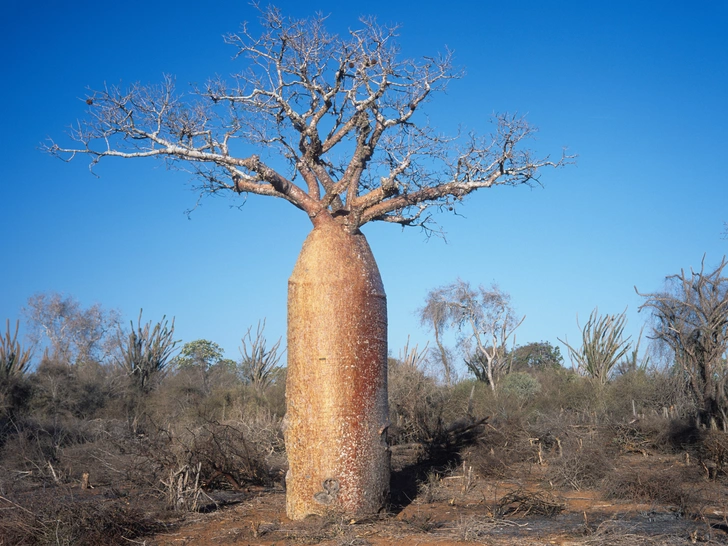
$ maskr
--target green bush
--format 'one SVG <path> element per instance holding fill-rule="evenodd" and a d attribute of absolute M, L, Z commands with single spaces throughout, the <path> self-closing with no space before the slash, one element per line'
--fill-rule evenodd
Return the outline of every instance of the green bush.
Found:
<path fill-rule="evenodd" d="M 541 390 L 541 385 L 538 379 L 534 376 L 525 372 L 514 372 L 505 376 L 501 382 L 500 386 L 503 393 L 514 396 L 521 401 L 528 400 Z"/>

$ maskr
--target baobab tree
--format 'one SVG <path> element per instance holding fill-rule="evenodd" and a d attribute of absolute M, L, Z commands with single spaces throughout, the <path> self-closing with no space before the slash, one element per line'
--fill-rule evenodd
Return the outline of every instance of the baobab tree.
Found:
<path fill-rule="evenodd" d="M 569 157 L 536 159 L 523 144 L 535 131 L 521 116 L 497 115 L 494 134 L 485 137 L 469 134 L 457 139 L 437 134 L 417 113 L 430 97 L 460 75 L 449 52 L 419 60 L 401 59 L 395 41 L 397 27 L 382 27 L 372 19 L 362 19 L 360 27 L 341 36 L 327 32 L 323 15 L 297 21 L 284 17 L 275 7 L 261 10 L 259 33 L 246 24 L 225 40 L 237 50 L 236 59 L 244 64 L 229 82 L 216 77 L 187 95 L 177 93 L 171 76 L 155 86 L 105 87 L 87 95 L 88 118 L 72 130 L 75 147 L 48 142 L 47 151 L 68 160 L 82 153 L 91 157 L 91 167 L 105 158 L 158 158 L 197 174 L 202 193 L 254 194 L 284 199 L 309 216 L 312 226 L 289 282 L 286 446 L 289 464 L 287 479 L 287 511 L 290 518 L 299 519 L 309 514 L 338 511 L 353 515 L 379 511 L 389 488 L 389 454 L 387 447 L 387 328 L 386 297 L 378 268 L 361 227 L 372 220 L 431 229 L 431 210 L 453 209 L 471 191 L 501 185 L 536 184 L 541 168 L 562 166 Z"/>

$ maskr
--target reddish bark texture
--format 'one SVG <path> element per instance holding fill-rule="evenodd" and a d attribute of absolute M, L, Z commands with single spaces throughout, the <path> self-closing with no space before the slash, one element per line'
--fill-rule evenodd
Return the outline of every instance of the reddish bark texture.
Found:
<path fill-rule="evenodd" d="M 316 227 L 306 240 L 289 282 L 287 408 L 285 436 L 289 465 L 286 481 L 288 517 L 299 520 L 310 514 L 342 512 L 352 516 L 376 513 L 382 508 L 389 487 L 389 453 L 386 440 L 388 421 L 387 388 L 387 330 L 386 297 L 377 266 L 365 237 L 358 231 L 352 234 L 334 221 Z"/>

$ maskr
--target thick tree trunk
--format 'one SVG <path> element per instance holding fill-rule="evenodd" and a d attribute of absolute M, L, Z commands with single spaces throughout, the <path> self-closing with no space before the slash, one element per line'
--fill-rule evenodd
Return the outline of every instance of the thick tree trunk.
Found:
<path fill-rule="evenodd" d="M 365 237 L 359 232 L 351 234 L 334 221 L 315 227 L 306 240 L 289 282 L 287 406 L 285 437 L 289 468 L 286 480 L 288 517 L 300 520 L 308 515 L 335 512 L 356 516 L 377 513 L 384 505 L 389 485 L 389 453 L 386 440 L 388 421 L 387 376 L 387 329 L 386 298 L 377 266 Z"/>

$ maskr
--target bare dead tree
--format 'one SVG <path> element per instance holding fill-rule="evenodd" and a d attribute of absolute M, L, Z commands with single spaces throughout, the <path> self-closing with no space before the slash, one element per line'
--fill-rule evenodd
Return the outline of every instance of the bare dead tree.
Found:
<path fill-rule="evenodd" d="M 248 328 L 246 335 L 241 339 L 242 345 L 240 351 L 242 359 L 240 365 L 241 375 L 244 381 L 252 386 L 258 394 L 262 394 L 265 389 L 272 383 L 279 368 L 279 363 L 282 357 L 278 352 L 281 342 L 281 337 L 268 350 L 267 341 L 264 334 L 265 320 L 259 322 L 253 338 L 252 327 Z"/>
<path fill-rule="evenodd" d="M 108 359 L 115 347 L 115 335 L 120 325 L 120 316 L 117 310 L 106 310 L 99 304 L 94 304 L 87 308 L 83 307 L 79 301 L 72 296 L 52 292 L 36 294 L 30 297 L 23 311 L 30 326 L 30 339 L 36 346 L 47 342 L 48 356 L 58 361 L 70 364 L 76 364 L 91 360 L 102 362 Z"/>
<path fill-rule="evenodd" d="M 261 11 L 259 35 L 246 23 L 239 32 L 225 37 L 244 65 L 230 82 L 215 77 L 191 94 L 179 94 L 170 75 L 157 86 L 134 85 L 125 90 L 111 85 L 87 94 L 88 117 L 73 129 L 71 147 L 48 141 L 46 151 L 67 161 L 79 155 L 91 156 L 91 169 L 103 158 L 157 158 L 196 174 L 201 193 L 256 194 L 284 199 L 307 214 L 313 224 L 289 283 L 287 414 L 286 440 L 290 471 L 287 480 L 287 513 L 295 519 L 335 509 L 351 515 L 376 513 L 385 501 L 389 477 L 387 444 L 387 347 L 386 298 L 378 268 L 360 227 L 373 220 L 431 229 L 431 210 L 454 209 L 471 191 L 503 185 L 538 185 L 541 168 L 565 166 L 570 156 L 537 158 L 525 145 L 536 131 L 522 116 L 496 115 L 494 132 L 486 137 L 473 133 L 450 138 L 437 133 L 418 112 L 432 96 L 462 74 L 453 66 L 451 53 L 414 60 L 400 58 L 396 43 L 397 27 L 380 27 L 373 19 L 362 19 L 360 27 L 340 36 L 327 32 L 323 15 L 301 20 L 288 19 L 273 7 Z"/>
<path fill-rule="evenodd" d="M 706 426 L 717 425 L 728 431 L 728 279 L 723 272 L 728 262 L 725 257 L 713 271 L 706 272 L 704 258 L 699 271 L 682 272 L 666 277 L 666 290 L 662 292 L 642 294 L 635 288 L 638 294 L 647 299 L 640 309 L 650 309 L 654 320 L 652 336 L 668 345 L 674 354 L 675 363 L 686 376 L 688 385 L 697 407 L 697 417 L 700 423 Z"/>
<path fill-rule="evenodd" d="M 489 288 L 480 286 L 476 289 L 471 288 L 469 283 L 459 279 L 454 283 L 437 290 L 447 309 L 448 324 L 457 327 L 460 334 L 460 342 L 467 356 L 465 362 L 468 368 L 477 379 L 488 384 L 495 393 L 500 377 L 509 372 L 510 362 L 507 345 L 516 330 L 525 320 L 525 316 L 518 319 L 510 303 L 510 296 L 494 284 Z"/>

